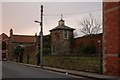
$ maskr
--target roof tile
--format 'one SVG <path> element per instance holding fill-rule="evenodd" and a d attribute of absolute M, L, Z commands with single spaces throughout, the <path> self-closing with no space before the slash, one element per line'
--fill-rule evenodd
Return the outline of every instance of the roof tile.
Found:
<path fill-rule="evenodd" d="M 35 42 L 35 36 L 31 36 L 21 35 L 13 35 L 13 38 L 14 42 L 26 42 L 30 43 L 31 42 Z"/>

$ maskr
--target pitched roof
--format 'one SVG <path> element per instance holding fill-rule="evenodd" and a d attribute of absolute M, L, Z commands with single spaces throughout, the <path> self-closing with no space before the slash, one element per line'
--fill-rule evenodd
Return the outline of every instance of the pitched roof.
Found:
<path fill-rule="evenodd" d="M 67 26 L 63 25 L 64 26 L 58 26 L 50 30 L 50 31 L 59 30 L 76 30 L 73 28 L 71 28 Z"/>
<path fill-rule="evenodd" d="M 59 30 L 76 30 L 73 28 L 71 28 L 65 25 L 64 22 L 65 22 L 62 18 L 59 22 L 58 20 L 58 26 L 50 30 L 50 31 Z"/>
<path fill-rule="evenodd" d="M 9 37 L 4 33 L 3 32 L 0 36 L 0 40 L 5 39 L 9 39 Z"/>
<path fill-rule="evenodd" d="M 35 42 L 35 36 L 31 36 L 23 35 L 13 35 L 13 39 L 14 41 L 12 42 L 20 42 L 24 43 L 24 42 L 28 43 L 32 43 Z"/>

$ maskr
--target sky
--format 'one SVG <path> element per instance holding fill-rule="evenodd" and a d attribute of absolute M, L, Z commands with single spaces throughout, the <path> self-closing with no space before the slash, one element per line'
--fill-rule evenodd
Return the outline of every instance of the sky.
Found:
<path fill-rule="evenodd" d="M 61 18 L 61 13 L 63 16 L 64 21 L 65 19 L 65 25 L 76 29 L 76 31 L 79 31 L 80 26 L 78 22 L 83 20 L 83 18 L 88 17 L 90 13 L 97 18 L 102 18 L 102 10 L 99 9 L 102 9 L 102 3 L 100 2 L 2 2 L 0 5 L 2 4 L 2 9 L 0 9 L 2 12 L 2 31 L 0 31 L 0 33 L 6 33 L 9 37 L 9 31 L 12 27 L 14 34 L 25 35 L 35 35 L 36 32 L 38 34 L 40 32 L 40 28 L 39 24 L 38 24 L 33 21 L 37 20 L 40 21 L 40 7 L 42 4 L 44 9 L 43 26 L 43 31 L 44 35 L 50 34 L 49 30 L 50 30 L 58 25 L 58 22 Z M 81 33 L 78 35 L 82 36 L 83 34 Z M 89 12 L 90 11 L 92 12 Z"/>

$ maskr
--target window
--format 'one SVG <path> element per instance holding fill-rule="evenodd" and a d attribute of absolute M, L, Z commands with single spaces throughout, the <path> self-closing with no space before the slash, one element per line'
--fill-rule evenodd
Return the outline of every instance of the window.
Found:
<path fill-rule="evenodd" d="M 6 50 L 6 42 L 2 41 L 2 50 Z"/>
<path fill-rule="evenodd" d="M 55 54 L 56 50 L 55 52 L 55 46 L 53 44 L 52 49 L 52 54 Z"/>
<path fill-rule="evenodd" d="M 64 30 L 64 39 L 68 39 L 68 31 L 66 30 Z"/>

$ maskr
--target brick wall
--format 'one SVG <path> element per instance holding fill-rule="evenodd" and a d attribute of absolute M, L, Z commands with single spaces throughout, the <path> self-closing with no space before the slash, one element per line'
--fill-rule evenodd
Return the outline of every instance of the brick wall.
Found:
<path fill-rule="evenodd" d="M 29 62 L 31 62 L 31 59 L 34 64 L 38 63 L 37 62 L 37 46 L 35 45 L 31 46 L 29 46 L 25 48 L 24 48 L 23 61 L 23 62 L 27 63 L 27 57 L 29 54 Z"/>
<path fill-rule="evenodd" d="M 92 45 L 96 47 L 96 50 L 98 53 L 99 49 L 99 43 L 100 45 L 103 44 L 98 42 L 100 39 L 102 42 L 102 34 L 98 34 L 94 35 L 86 36 L 76 38 L 74 39 L 73 46 L 74 49 L 73 49 L 75 53 L 76 49 L 80 49 L 79 48 L 81 44 L 85 46 L 92 46 Z"/>
<path fill-rule="evenodd" d="M 118 55 L 120 51 L 120 27 L 119 25 L 120 21 L 120 17 L 119 13 L 120 15 L 119 9 L 120 11 L 120 3 L 116 2 L 105 2 L 103 7 L 104 9 L 104 32 L 103 36 L 104 34 L 104 42 L 103 40 L 104 50 L 103 48 L 104 52 L 104 62 L 103 67 L 104 71 L 103 69 L 104 74 L 114 76 L 120 76 L 120 71 L 119 69 L 120 63 Z"/>
<path fill-rule="evenodd" d="M 119 9 L 119 14 L 118 12 L 119 18 L 118 16 L 119 20 L 119 25 L 118 23 L 119 29 L 119 76 L 120 74 L 120 7 Z M 120 1 L 119 4 L 120 6 Z"/>
<path fill-rule="evenodd" d="M 69 34 L 68 39 L 64 39 L 64 32 L 63 31 L 65 30 L 54 30 L 56 31 L 51 31 L 51 45 L 52 49 L 54 45 L 54 48 L 55 52 L 52 52 L 52 54 L 65 55 L 69 55 L 71 52 L 71 47 L 72 43 L 71 39 L 73 36 L 73 31 L 68 30 L 68 36 Z"/>

